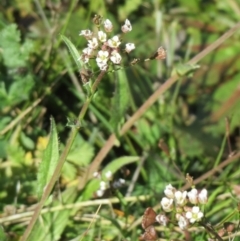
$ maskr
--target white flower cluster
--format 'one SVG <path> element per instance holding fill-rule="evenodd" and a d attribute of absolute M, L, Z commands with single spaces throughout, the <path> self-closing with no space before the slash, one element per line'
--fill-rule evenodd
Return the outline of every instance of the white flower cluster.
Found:
<path fill-rule="evenodd" d="M 88 43 L 88 47 L 83 49 L 82 53 L 81 58 L 87 64 L 90 58 L 95 58 L 98 66 L 101 70 L 107 70 L 108 66 L 109 60 L 114 64 L 120 64 L 122 59 L 121 55 L 119 53 L 119 48 L 121 41 L 118 35 L 113 36 L 112 38 L 108 38 L 107 34 L 112 32 L 113 26 L 110 20 L 106 19 L 103 23 L 103 27 L 105 31 L 99 30 L 96 35 L 90 30 L 82 30 L 79 35 L 83 36 L 87 39 Z M 132 30 L 132 27 L 130 22 L 127 18 L 125 22 L 121 29 L 124 34 Z M 130 53 L 136 46 L 132 43 L 127 43 L 125 48 L 125 52 Z"/>
<path fill-rule="evenodd" d="M 207 191 L 208 190 L 204 189 L 199 192 L 197 189 L 193 188 L 190 192 L 177 190 L 170 184 L 168 185 L 167 185 L 164 191 L 166 197 L 163 197 L 160 203 L 162 208 L 165 212 L 170 212 L 175 211 L 176 213 L 176 218 L 178 222 L 179 227 L 182 229 L 186 229 L 189 225 L 194 223 L 200 221 L 204 215 L 201 211 L 199 206 L 197 205 L 202 204 L 206 204 L 208 199 L 207 196 Z"/>

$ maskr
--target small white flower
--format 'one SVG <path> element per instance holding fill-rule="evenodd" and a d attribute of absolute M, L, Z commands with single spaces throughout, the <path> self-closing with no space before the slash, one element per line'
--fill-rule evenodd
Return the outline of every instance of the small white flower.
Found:
<path fill-rule="evenodd" d="M 109 52 L 107 51 L 100 50 L 98 53 L 98 55 L 96 59 L 97 64 L 101 71 L 102 70 L 104 71 L 107 70 L 108 64 L 107 66 L 107 62 L 109 58 Z"/>
<path fill-rule="evenodd" d="M 190 223 L 195 223 L 196 221 L 200 221 L 203 216 L 203 213 L 201 212 L 199 207 L 198 206 L 194 206 L 191 211 L 186 212 L 186 218 L 189 219 Z"/>
<path fill-rule="evenodd" d="M 107 188 L 107 183 L 103 181 L 101 181 L 100 184 L 100 190 L 106 190 Z"/>
<path fill-rule="evenodd" d="M 108 43 L 109 47 L 113 48 L 117 48 L 121 43 L 118 36 L 114 36 L 113 38 L 108 40 Z"/>
<path fill-rule="evenodd" d="M 115 64 L 120 64 L 121 60 L 122 59 L 120 54 L 116 51 L 113 51 L 111 54 L 111 58 L 110 56 L 111 61 Z"/>
<path fill-rule="evenodd" d="M 108 67 L 107 63 L 102 63 L 101 62 L 97 63 L 97 64 L 100 69 L 100 70 L 105 71 L 106 71 Z"/>
<path fill-rule="evenodd" d="M 200 204 L 206 204 L 208 200 L 207 194 L 207 190 L 205 189 L 203 189 L 198 195 L 198 200 Z"/>
<path fill-rule="evenodd" d="M 104 64 L 102 63 L 106 64 L 108 60 L 109 56 L 109 52 L 107 51 L 100 50 L 98 53 L 96 60 L 97 64 L 99 63 L 100 64 Z"/>
<path fill-rule="evenodd" d="M 98 34 L 98 39 L 102 42 L 106 42 L 107 38 L 106 32 L 105 34 L 103 31 L 99 31 Z"/>
<path fill-rule="evenodd" d="M 173 210 L 173 199 L 169 199 L 165 197 L 163 199 L 162 197 L 161 204 L 161 205 L 164 211 L 169 212 Z"/>
<path fill-rule="evenodd" d="M 78 35 L 83 36 L 86 38 L 89 39 L 91 38 L 93 34 L 92 31 L 88 30 L 81 30 L 80 34 Z"/>
<path fill-rule="evenodd" d="M 95 38 L 93 38 L 90 40 L 88 40 L 88 47 L 94 49 L 96 49 L 98 47 L 98 43 L 97 38 L 93 37 Z"/>
<path fill-rule="evenodd" d="M 125 184 L 126 180 L 125 182 L 125 179 L 120 178 L 119 180 L 120 184 Z"/>
<path fill-rule="evenodd" d="M 186 229 L 189 223 L 187 219 L 184 217 L 180 215 L 178 218 L 178 224 L 181 230 L 182 228 L 182 230 Z"/>
<path fill-rule="evenodd" d="M 82 60 L 84 63 L 88 63 L 89 59 L 89 56 L 85 54 L 82 54 L 78 60 Z"/>
<path fill-rule="evenodd" d="M 167 185 L 164 191 L 165 195 L 169 198 L 173 199 L 174 197 L 174 193 L 175 195 L 176 189 L 170 184 L 168 185 Z"/>
<path fill-rule="evenodd" d="M 107 171 L 105 174 L 105 177 L 109 180 L 111 180 L 112 176 L 112 172 L 111 171 Z"/>
<path fill-rule="evenodd" d="M 89 48 L 84 48 L 83 51 L 83 53 L 89 56 L 92 54 L 93 50 L 94 49 L 87 47 Z"/>
<path fill-rule="evenodd" d="M 122 27 L 121 29 L 123 33 L 126 33 L 131 31 L 132 29 L 132 27 L 130 22 L 127 18 L 125 21 L 125 23 Z"/>
<path fill-rule="evenodd" d="M 180 206 L 184 206 L 185 205 L 187 201 L 186 197 L 187 195 L 187 191 L 182 192 L 180 191 L 176 191 L 175 194 L 175 198 L 176 204 Z"/>
<path fill-rule="evenodd" d="M 111 32 L 113 28 L 113 26 L 110 20 L 108 19 L 107 18 L 104 22 L 104 28 L 106 32 Z"/>
<path fill-rule="evenodd" d="M 135 49 L 135 45 L 132 43 L 127 43 L 126 46 L 125 50 L 128 54 L 129 53 L 134 49 Z"/>
<path fill-rule="evenodd" d="M 96 172 L 93 173 L 93 177 L 97 178 L 101 178 L 101 173 L 96 171 Z"/>
<path fill-rule="evenodd" d="M 157 218 L 155 218 L 158 223 L 164 226 L 166 226 L 169 220 L 168 220 L 167 216 L 163 214 L 160 214 L 155 217 Z"/>
<path fill-rule="evenodd" d="M 187 193 L 189 194 L 187 194 L 189 198 L 189 201 L 193 204 L 197 204 L 198 202 L 198 193 L 197 189 L 193 188 L 190 192 Z"/>
<path fill-rule="evenodd" d="M 96 194 L 98 197 L 102 197 L 104 193 L 104 191 L 102 190 L 97 190 Z"/>

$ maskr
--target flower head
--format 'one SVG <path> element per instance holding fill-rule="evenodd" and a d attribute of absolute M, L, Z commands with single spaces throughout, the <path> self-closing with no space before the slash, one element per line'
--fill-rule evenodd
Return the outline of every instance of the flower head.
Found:
<path fill-rule="evenodd" d="M 125 23 L 122 27 L 121 29 L 123 33 L 126 33 L 131 31 L 132 29 L 132 27 L 130 22 L 127 18 L 125 21 Z"/>
<path fill-rule="evenodd" d="M 96 193 L 97 197 L 102 197 L 104 193 L 104 191 L 99 189 L 99 191 L 98 189 Z"/>
<path fill-rule="evenodd" d="M 111 32 L 113 28 L 113 26 L 110 20 L 108 19 L 107 18 L 104 22 L 104 28 L 106 32 Z"/>
<path fill-rule="evenodd" d="M 202 212 L 201 212 L 199 207 L 198 206 L 194 206 L 191 211 L 186 212 L 186 218 L 189 219 L 190 223 L 195 223 L 196 221 L 200 221 L 203 216 L 204 216 Z"/>
<path fill-rule="evenodd" d="M 169 220 L 167 216 L 163 214 L 160 214 L 156 216 L 156 221 L 161 224 L 161 225 L 166 226 Z"/>
<path fill-rule="evenodd" d="M 125 50 L 128 54 L 129 53 L 134 49 L 135 49 L 135 45 L 132 43 L 127 43 L 126 46 Z"/>
<path fill-rule="evenodd" d="M 107 68 L 107 62 L 109 58 L 109 52 L 107 51 L 100 50 L 98 53 L 96 60 L 97 64 L 101 70 L 106 70 Z"/>
<path fill-rule="evenodd" d="M 200 204 L 206 204 L 208 200 L 207 195 L 207 191 L 208 190 L 204 189 L 198 194 L 198 200 Z"/>
<path fill-rule="evenodd" d="M 100 190 L 104 190 L 103 191 L 107 189 L 107 183 L 105 181 L 101 181 L 100 184 Z"/>
<path fill-rule="evenodd" d="M 113 48 L 117 48 L 121 43 L 118 36 L 117 35 L 115 36 L 111 39 L 108 40 L 108 43 L 109 47 Z"/>
<path fill-rule="evenodd" d="M 189 222 L 184 216 L 180 215 L 176 218 L 178 219 L 178 224 L 180 228 L 180 229 L 184 230 L 188 227 L 189 223 Z"/>
<path fill-rule="evenodd" d="M 97 63 L 107 63 L 109 56 L 109 52 L 107 51 L 100 50 L 98 53 L 96 60 Z"/>
<path fill-rule="evenodd" d="M 111 61 L 115 64 L 120 64 L 121 60 L 122 59 L 120 54 L 115 50 L 111 53 L 111 58 L 110 56 Z"/>
<path fill-rule="evenodd" d="M 89 56 L 92 54 L 93 50 L 94 49 L 87 47 L 89 48 L 84 48 L 83 51 L 83 53 Z"/>
<path fill-rule="evenodd" d="M 170 184 L 168 185 L 167 185 L 164 191 L 165 195 L 169 198 L 173 198 L 172 199 L 174 198 L 174 194 L 176 191 L 176 189 Z"/>
<path fill-rule="evenodd" d="M 198 202 L 198 193 L 197 189 L 193 188 L 193 190 L 192 188 L 190 192 L 188 192 L 187 196 L 188 194 L 189 201 L 193 204 L 197 204 Z"/>
<path fill-rule="evenodd" d="M 187 195 L 187 191 L 182 192 L 180 191 L 176 191 L 175 194 L 175 198 L 176 204 L 180 206 L 184 206 L 185 205 L 187 201 L 186 197 Z"/>
<path fill-rule="evenodd" d="M 88 41 L 87 48 L 84 49 L 82 54 L 80 58 L 84 63 L 88 63 L 90 59 L 95 59 L 97 64 L 99 68 L 103 71 L 107 70 L 109 64 L 109 60 L 114 64 L 121 64 L 122 58 L 120 54 L 121 48 L 120 50 L 121 38 L 117 35 L 113 36 L 109 38 L 107 33 L 111 32 L 113 30 L 113 26 L 112 22 L 108 19 L 102 22 L 102 17 L 96 14 L 93 21 L 98 27 L 98 32 L 96 33 L 91 32 L 89 29 L 80 31 L 80 35 L 85 37 Z M 122 27 L 122 31 L 125 33 L 131 31 L 132 27 L 130 21 L 126 19 L 124 24 Z M 125 53 L 130 53 L 136 46 L 132 43 L 127 43 L 125 49 Z M 137 62 L 134 60 L 136 62 L 130 62 L 131 66 Z"/>
<path fill-rule="evenodd" d="M 161 201 L 161 205 L 164 211 L 169 212 L 171 212 L 173 209 L 173 199 L 169 199 L 165 197 L 163 197 Z"/>
<path fill-rule="evenodd" d="M 82 36 L 83 36 L 87 39 L 91 39 L 93 34 L 92 31 L 88 30 L 82 30 L 79 35 Z"/>
<path fill-rule="evenodd" d="M 103 31 L 99 31 L 98 34 L 98 38 L 100 42 L 106 42 L 107 38 L 106 32 L 105 34 Z"/>
<path fill-rule="evenodd" d="M 98 47 L 98 43 L 97 38 L 94 37 L 90 40 L 88 40 L 88 47 L 92 49 L 96 49 Z"/>
<path fill-rule="evenodd" d="M 113 179 L 112 178 L 112 172 L 111 171 L 107 171 L 105 174 L 105 177 L 109 180 Z"/>

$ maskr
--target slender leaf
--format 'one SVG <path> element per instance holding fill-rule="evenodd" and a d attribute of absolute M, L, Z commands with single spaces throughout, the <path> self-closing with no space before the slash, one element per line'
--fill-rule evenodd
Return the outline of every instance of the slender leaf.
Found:
<path fill-rule="evenodd" d="M 43 156 L 43 159 L 40 165 L 38 175 L 38 189 L 37 187 L 38 192 L 37 192 L 39 197 L 40 197 L 42 193 L 44 188 L 47 184 L 52 176 L 57 164 L 59 157 L 58 137 L 55 122 L 53 118 L 50 119 L 51 122 L 50 135 L 49 141 Z"/>
<path fill-rule="evenodd" d="M 77 66 L 79 70 L 82 69 L 83 63 L 80 58 L 80 55 L 76 47 L 75 46 L 66 36 L 62 35 L 61 34 L 61 39 L 64 41 L 68 48 Z"/>
<path fill-rule="evenodd" d="M 117 132 L 118 126 L 127 109 L 128 105 L 129 105 L 130 97 L 128 82 L 127 77 L 124 70 L 123 72 L 122 70 L 120 71 L 116 71 L 116 86 L 112 104 L 112 114 L 110 122 L 115 132 Z"/>
<path fill-rule="evenodd" d="M 139 157 L 137 156 L 125 156 L 118 158 L 114 160 L 107 165 L 102 172 L 102 175 L 105 175 L 106 172 L 111 171 L 112 173 L 113 174 L 117 172 L 118 170 L 124 166 L 137 161 L 139 160 Z"/>

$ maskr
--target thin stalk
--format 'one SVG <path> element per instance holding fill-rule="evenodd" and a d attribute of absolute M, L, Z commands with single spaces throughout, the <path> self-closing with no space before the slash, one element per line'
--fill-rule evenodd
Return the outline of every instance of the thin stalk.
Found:
<path fill-rule="evenodd" d="M 73 203 L 51 207 L 46 207 L 41 210 L 41 214 L 43 214 L 51 212 L 58 212 L 64 210 L 70 210 L 93 206 L 104 205 L 118 204 L 121 201 L 116 197 L 113 198 L 99 199 L 87 201 L 83 201 L 75 203 Z M 0 217 L 0 224 L 3 225 L 9 223 L 13 222 L 11 223 L 19 222 L 22 220 L 30 219 L 34 212 L 32 211 L 25 211 L 27 212 L 20 213 L 16 213 L 10 216 L 4 217 Z M 141 195 L 139 196 L 135 196 L 125 197 L 125 201 L 127 202 L 131 202 L 135 203 L 136 202 L 145 201 L 152 197 L 150 196 L 152 195 Z"/>

